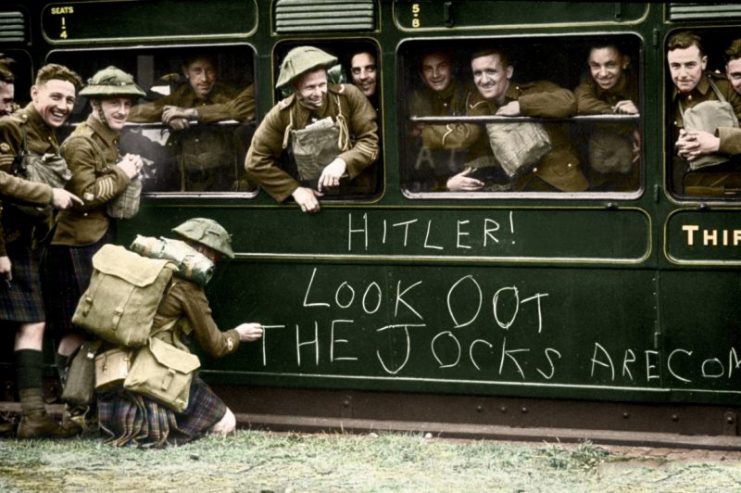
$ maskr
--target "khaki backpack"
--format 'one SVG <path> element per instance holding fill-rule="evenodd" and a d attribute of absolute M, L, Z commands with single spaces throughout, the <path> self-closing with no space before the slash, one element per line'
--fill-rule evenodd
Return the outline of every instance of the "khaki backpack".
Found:
<path fill-rule="evenodd" d="M 167 260 L 146 258 L 119 246 L 106 244 L 92 257 L 93 273 L 89 287 L 82 295 L 72 319 L 73 323 L 89 331 L 100 338 L 116 345 L 130 347 L 140 347 L 147 344 L 156 311 L 167 287 L 177 267 Z"/>

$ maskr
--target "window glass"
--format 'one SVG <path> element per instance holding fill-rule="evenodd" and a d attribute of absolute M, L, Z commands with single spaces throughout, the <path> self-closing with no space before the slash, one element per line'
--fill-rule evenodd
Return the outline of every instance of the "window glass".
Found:
<path fill-rule="evenodd" d="M 636 36 L 507 38 L 406 42 L 399 48 L 399 100 L 406 104 L 399 109 L 401 138 L 400 155 L 402 188 L 409 197 L 488 197 L 535 193 L 559 196 L 610 194 L 633 198 L 640 190 L 641 177 L 640 98 L 639 87 L 640 43 Z"/>
<path fill-rule="evenodd" d="M 255 193 L 255 186 L 245 179 L 243 168 L 244 159 L 255 129 L 254 51 L 248 46 L 209 46 L 187 46 L 189 47 L 58 51 L 50 54 L 48 61 L 67 65 L 87 80 L 100 69 L 113 65 L 133 75 L 137 83 L 147 94 L 132 107 L 126 128 L 121 136 L 119 148 L 122 153 L 140 154 L 144 159 L 145 165 L 142 173 L 145 192 L 153 194 L 191 194 Z M 79 97 L 71 121 L 80 123 L 88 117 L 91 107 L 87 98 Z"/>
<path fill-rule="evenodd" d="M 737 29 L 703 29 L 695 31 L 677 30 L 670 32 L 665 41 L 667 91 L 666 96 L 666 165 L 667 189 L 680 199 L 738 199 L 741 195 L 741 132 L 737 123 L 741 115 L 741 37 Z"/>

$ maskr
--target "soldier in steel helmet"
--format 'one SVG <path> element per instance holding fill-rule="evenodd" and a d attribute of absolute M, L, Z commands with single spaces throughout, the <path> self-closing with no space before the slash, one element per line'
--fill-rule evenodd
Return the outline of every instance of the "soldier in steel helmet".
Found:
<path fill-rule="evenodd" d="M 354 85 L 328 84 L 327 68 L 337 63 L 337 58 L 315 47 L 301 46 L 289 51 L 282 63 L 276 88 L 290 87 L 294 93 L 278 103 L 266 116 L 258 127 L 245 160 L 245 167 L 248 178 L 262 186 L 272 197 L 281 202 L 292 196 L 303 212 L 315 213 L 320 209 L 319 198 L 327 191 L 341 189 L 341 180 L 346 177 L 354 192 L 368 194 L 374 191 L 374 179 L 371 167 L 378 155 L 377 114 L 363 93 Z M 302 162 L 298 162 L 297 136 L 300 131 L 307 139 L 308 161 L 312 155 L 320 155 L 325 159 L 313 163 L 315 175 L 303 174 Z M 282 154 L 290 149 L 298 171 L 291 173 L 288 166 L 279 164 Z M 314 123 L 324 125 L 317 127 L 317 135 L 330 136 L 330 139 L 313 139 L 307 128 Z M 315 183 L 316 189 L 310 187 Z"/>
<path fill-rule="evenodd" d="M 91 113 L 62 144 L 62 152 L 73 174 L 67 188 L 82 197 L 84 204 L 61 213 L 46 257 L 45 270 L 48 291 L 47 306 L 52 327 L 61 337 L 57 358 L 58 369 L 66 368 L 69 358 L 84 340 L 84 334 L 72 325 L 71 318 L 82 292 L 87 288 L 92 274 L 92 255 L 113 238 L 112 220 L 106 213 L 107 204 L 125 190 L 139 173 L 143 164 L 141 156 L 129 154 L 119 156 L 118 139 L 126 122 L 132 103 L 144 94 L 130 74 L 112 66 L 97 72 L 80 93 L 90 99 Z"/>
<path fill-rule="evenodd" d="M 101 429 L 111 436 L 112 443 L 121 446 L 135 443 L 140 446 L 163 446 L 167 444 L 179 444 L 196 439 L 208 433 L 226 434 L 235 430 L 236 422 L 234 414 L 218 396 L 196 375 L 192 381 L 187 408 L 181 413 L 172 410 L 143 395 L 132 396 L 131 392 L 120 389 L 98 394 L 98 413 Z M 231 330 L 221 332 L 211 316 L 211 310 L 202 286 L 182 277 L 175 277 L 158 307 L 151 332 L 166 342 L 175 345 L 185 336 L 185 330 L 189 330 L 190 335 L 207 354 L 217 358 L 236 352 L 241 342 L 255 341 L 263 336 L 263 326 L 258 323 L 243 323 Z M 232 259 L 234 255 L 229 234 L 218 222 L 207 218 L 191 218 L 171 230 L 197 251 L 215 263 L 223 256 Z M 163 422 L 168 423 L 169 427 L 159 425 Z"/>
<path fill-rule="evenodd" d="M 42 166 L 59 171 L 62 175 L 69 172 L 60 154 L 56 130 L 65 123 L 72 111 L 77 91 L 82 82 L 76 73 L 61 65 L 47 64 L 39 70 L 31 90 L 32 101 L 26 107 L 0 119 L 0 193 L 3 197 L 2 236 L 0 240 L 0 293 L 0 319 L 5 327 L 13 327 L 16 332 L 14 351 L 17 383 L 22 409 L 22 416 L 17 432 L 18 438 L 68 437 L 80 430 L 60 425 L 46 413 L 42 391 L 43 343 L 45 320 L 40 271 L 41 238 L 47 234 L 52 212 L 41 208 L 25 208 L 16 203 L 12 199 L 40 206 L 50 204 L 62 209 L 80 199 L 61 188 L 53 188 L 49 184 L 32 182 L 10 175 L 17 162 L 30 166 Z M 1 423 L 0 433 L 12 433 L 13 427 L 6 423 Z"/>

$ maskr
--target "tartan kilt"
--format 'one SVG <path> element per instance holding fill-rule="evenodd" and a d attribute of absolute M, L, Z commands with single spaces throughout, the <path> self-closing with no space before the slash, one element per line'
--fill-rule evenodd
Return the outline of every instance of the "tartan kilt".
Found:
<path fill-rule="evenodd" d="M 42 270 L 44 293 L 44 302 L 46 307 L 47 321 L 47 331 L 55 335 L 61 336 L 81 330 L 72 325 L 71 320 L 80 298 L 89 285 L 93 270 L 92 263 L 92 257 L 101 247 L 110 241 L 111 234 L 107 234 L 92 245 L 77 247 L 65 245 L 51 245 L 46 249 L 42 262 Z"/>
<path fill-rule="evenodd" d="M 40 249 L 32 248 L 28 242 L 21 240 L 6 245 L 6 249 L 12 265 L 12 282 L 0 281 L 0 320 L 25 323 L 45 321 L 45 314 L 40 271 Z"/>
<path fill-rule="evenodd" d="M 199 438 L 206 434 L 208 430 L 223 418 L 228 407 L 197 374 L 192 380 L 188 405 L 184 413 L 177 413 L 153 400 L 120 388 L 115 391 L 97 394 L 98 418 L 101 431 L 108 437 L 107 442 L 117 446 L 131 446 L 160 448 L 168 445 L 179 445 Z"/>

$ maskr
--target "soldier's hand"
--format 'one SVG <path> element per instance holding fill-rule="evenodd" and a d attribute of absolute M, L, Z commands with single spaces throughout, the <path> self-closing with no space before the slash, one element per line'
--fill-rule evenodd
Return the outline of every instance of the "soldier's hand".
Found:
<path fill-rule="evenodd" d="M 129 179 L 134 178 L 140 171 L 143 165 L 143 162 L 140 156 L 132 154 L 126 154 L 116 165 L 127 175 Z"/>
<path fill-rule="evenodd" d="M 448 179 L 446 185 L 448 190 L 453 191 L 476 191 L 482 189 L 485 185 L 483 181 L 467 176 L 474 170 L 470 167 L 467 167 L 463 172 L 459 173 Z"/>
<path fill-rule="evenodd" d="M 242 323 L 234 329 L 239 333 L 240 341 L 245 342 L 251 342 L 260 339 L 263 335 L 264 330 L 262 325 L 259 323 Z"/>
<path fill-rule="evenodd" d="M 163 123 L 164 123 L 172 128 L 178 129 L 187 128 L 189 125 L 189 120 L 197 120 L 198 116 L 198 111 L 194 108 L 184 108 L 168 105 L 163 106 L 162 119 Z"/>
<path fill-rule="evenodd" d="M 520 105 L 519 101 L 512 101 L 502 106 L 496 111 L 496 115 L 503 116 L 516 116 L 520 115 Z"/>
<path fill-rule="evenodd" d="M 83 205 L 84 203 L 79 197 L 64 189 L 60 188 L 52 188 L 52 203 L 53 207 L 61 210 L 66 209 L 76 204 L 79 205 Z"/>
<path fill-rule="evenodd" d="M 323 169 L 318 181 L 318 188 L 320 192 L 327 188 L 339 187 L 340 180 L 345 173 L 347 166 L 345 161 L 340 158 L 336 158 Z"/>
<path fill-rule="evenodd" d="M 319 201 L 317 197 L 322 196 L 322 194 L 310 188 L 304 187 L 298 187 L 292 194 L 292 196 L 303 212 L 314 213 L 318 212 L 320 209 Z"/>
<path fill-rule="evenodd" d="M 0 277 L 5 279 L 7 281 L 12 281 L 12 265 L 9 256 L 0 256 Z"/>
<path fill-rule="evenodd" d="M 637 114 L 639 113 L 638 109 L 634 103 L 630 100 L 624 100 L 617 102 L 613 108 L 614 113 L 625 114 Z"/>

